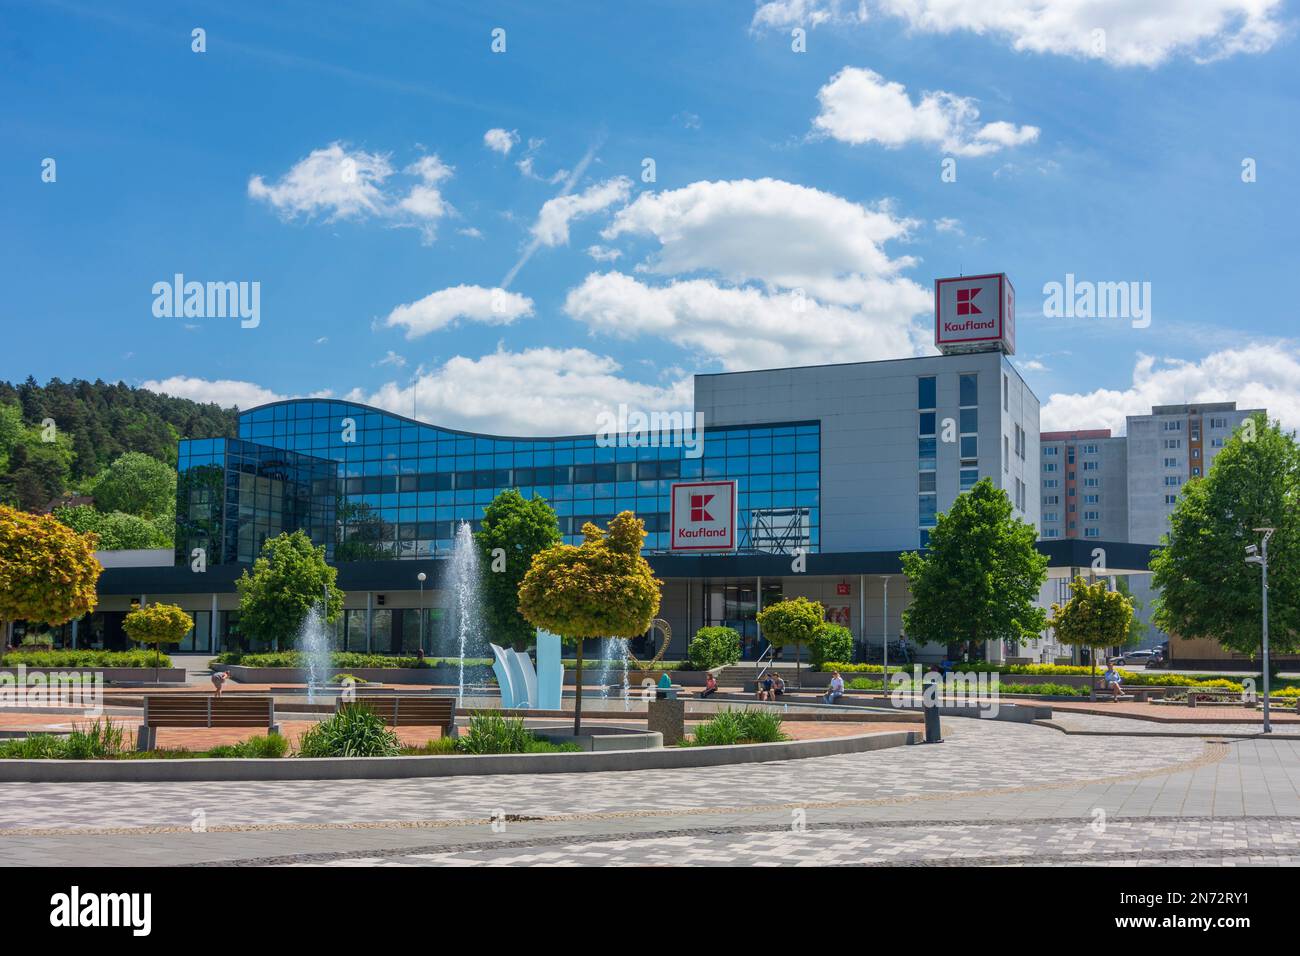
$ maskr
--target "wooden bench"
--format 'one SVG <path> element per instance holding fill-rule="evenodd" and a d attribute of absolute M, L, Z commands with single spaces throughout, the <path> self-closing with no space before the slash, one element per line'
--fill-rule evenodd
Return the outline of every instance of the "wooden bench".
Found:
<path fill-rule="evenodd" d="M 448 696 L 395 696 L 388 697 L 369 697 L 352 701 L 336 701 L 336 712 L 347 706 L 359 706 L 364 707 L 379 716 L 387 726 L 438 726 L 444 736 L 458 736 L 455 725 L 456 709 L 456 698 Z"/>
<path fill-rule="evenodd" d="M 1094 687 L 1094 692 L 1093 696 L 1096 700 L 1107 699 L 1118 701 L 1134 700 L 1136 696 L 1125 692 L 1122 688 L 1118 695 L 1114 695 L 1108 685 L 1103 684 L 1099 684 Z"/>
<path fill-rule="evenodd" d="M 144 697 L 142 721 L 137 734 L 137 750 L 146 751 L 155 749 L 157 736 L 156 731 L 159 727 L 182 728 L 213 728 L 258 727 L 266 728 L 269 733 L 280 733 L 275 720 L 273 697 L 237 695 L 218 697 L 214 695 L 179 693 L 166 695 L 149 695 Z"/>

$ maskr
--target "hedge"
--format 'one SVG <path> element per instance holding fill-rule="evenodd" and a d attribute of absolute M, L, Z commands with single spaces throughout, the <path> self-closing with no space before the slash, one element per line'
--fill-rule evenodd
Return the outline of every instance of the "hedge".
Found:
<path fill-rule="evenodd" d="M 54 668 L 97 667 L 131 667 L 154 668 L 156 662 L 159 667 L 172 667 L 172 660 L 166 655 L 156 655 L 152 650 L 136 649 L 125 651 L 111 651 L 88 649 L 70 649 L 45 651 L 16 651 L 0 655 L 0 665 L 9 666 L 24 665 L 28 667 Z"/>

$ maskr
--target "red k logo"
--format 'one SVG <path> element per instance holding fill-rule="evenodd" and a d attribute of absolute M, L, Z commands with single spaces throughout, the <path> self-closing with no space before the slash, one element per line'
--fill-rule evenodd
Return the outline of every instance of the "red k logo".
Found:
<path fill-rule="evenodd" d="M 705 508 L 715 495 L 693 494 L 690 497 L 690 520 L 694 522 L 711 521 L 715 520 L 712 516 Z"/>
<path fill-rule="evenodd" d="M 958 315 L 977 315 L 982 314 L 981 309 L 975 305 L 974 300 L 981 287 L 974 287 L 965 289 L 958 289 L 956 293 L 956 310 Z"/>

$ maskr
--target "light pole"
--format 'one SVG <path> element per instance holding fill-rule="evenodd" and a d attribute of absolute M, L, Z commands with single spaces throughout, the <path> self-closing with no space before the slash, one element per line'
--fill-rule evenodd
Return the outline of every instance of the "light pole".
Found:
<path fill-rule="evenodd" d="M 426 573 L 422 571 L 417 574 L 417 578 L 420 588 L 418 615 L 419 636 L 418 643 L 419 648 L 423 653 L 424 622 L 423 588 L 426 577 Z"/>
<path fill-rule="evenodd" d="M 1260 565 L 1262 574 L 1262 653 L 1264 694 L 1263 699 L 1263 733 L 1271 733 L 1270 716 L 1270 684 L 1268 634 L 1268 543 L 1275 529 L 1271 528 L 1256 528 L 1252 529 L 1263 535 L 1260 546 L 1251 545 L 1246 548 L 1246 562 Z"/>
<path fill-rule="evenodd" d="M 886 575 L 883 579 L 883 601 L 882 624 L 882 689 L 887 695 L 889 685 L 888 668 L 888 584 L 890 576 Z"/>

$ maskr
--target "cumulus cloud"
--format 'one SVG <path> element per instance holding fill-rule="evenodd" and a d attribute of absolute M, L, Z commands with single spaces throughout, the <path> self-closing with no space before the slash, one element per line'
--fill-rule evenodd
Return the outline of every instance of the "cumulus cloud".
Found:
<path fill-rule="evenodd" d="M 1148 414 L 1153 405 L 1198 402 L 1236 401 L 1239 408 L 1266 408 L 1271 418 L 1277 418 L 1289 429 L 1300 429 L 1300 349 L 1291 343 L 1256 343 L 1240 348 L 1221 351 L 1194 362 L 1139 354 L 1129 388 L 1101 389 L 1086 393 L 1053 393 L 1043 407 L 1040 418 L 1042 430 L 1061 430 L 1075 428 L 1111 428 L 1116 435 L 1124 433 L 1127 415 Z"/>
<path fill-rule="evenodd" d="M 859 304 L 882 289 L 868 280 L 889 279 L 914 291 L 921 288 L 898 274 L 915 263 L 909 256 L 891 257 L 882 247 L 889 241 L 907 238 L 918 222 L 896 216 L 888 204 L 867 207 L 817 189 L 767 178 L 758 180 L 700 181 L 676 190 L 644 194 L 618 212 L 601 236 L 608 240 L 627 234 L 654 236 L 662 248 L 641 267 L 645 271 L 666 276 L 708 271 L 732 283 L 757 281 L 772 289 L 802 289 L 808 294 L 842 304 Z"/>
<path fill-rule="evenodd" d="M 508 155 L 514 146 L 519 142 L 520 138 L 517 131 L 508 131 L 502 128 L 494 128 L 486 131 L 483 138 L 484 144 L 487 148 L 503 155 Z"/>
<path fill-rule="evenodd" d="M 587 248 L 586 253 L 593 259 L 600 262 L 611 262 L 616 260 L 621 257 L 622 253 L 620 250 L 603 246 L 598 244 L 593 244 Z"/>
<path fill-rule="evenodd" d="M 559 196 L 545 202 L 539 212 L 538 218 L 532 229 L 533 237 L 545 246 L 555 246 L 567 243 L 569 238 L 569 225 L 574 219 L 594 214 L 616 204 L 625 202 L 630 194 L 632 184 L 630 178 L 619 176 L 590 186 L 580 193 Z"/>
<path fill-rule="evenodd" d="M 563 310 L 594 332 L 628 338 L 651 336 L 663 338 L 699 356 L 706 356 L 730 371 L 793 365 L 895 358 L 927 352 L 930 333 L 911 318 L 930 304 L 926 293 L 880 279 L 866 280 L 869 306 L 856 309 L 824 304 L 795 292 L 768 294 L 754 287 L 728 288 L 706 279 L 678 281 L 659 287 L 650 286 L 622 273 L 591 274 L 567 295 Z"/>
<path fill-rule="evenodd" d="M 404 327 L 409 340 L 446 327 L 461 319 L 492 325 L 506 325 L 533 312 L 533 299 L 499 288 L 491 289 L 480 286 L 463 284 L 434 292 L 414 302 L 396 306 L 382 323 L 389 327 Z"/>
<path fill-rule="evenodd" d="M 879 74 L 865 68 L 845 67 L 817 92 L 821 110 L 812 122 L 817 131 L 851 144 L 878 143 L 891 149 L 914 143 L 936 146 L 951 155 L 980 156 L 1036 140 L 1040 130 L 1033 126 L 1019 126 L 1003 121 L 979 125 L 979 111 L 973 99 L 942 91 L 926 91 L 916 103 L 902 84 L 886 80 Z"/>
<path fill-rule="evenodd" d="M 415 384 L 418 418 L 450 427 L 503 435 L 534 436 L 595 433 L 600 426 L 599 415 L 624 402 L 631 408 L 652 411 L 690 410 L 693 406 L 693 382 L 687 377 L 662 385 L 648 385 L 626 379 L 617 360 L 579 348 L 538 348 L 515 352 L 500 349 L 477 359 L 455 356 L 440 367 L 419 377 Z M 412 407 L 412 384 L 391 382 L 374 391 L 354 390 L 345 397 L 409 415 Z"/>
<path fill-rule="evenodd" d="M 455 212 L 442 195 L 440 184 L 451 176 L 454 170 L 435 155 L 424 156 L 404 168 L 401 174 L 419 180 L 406 188 L 394 179 L 395 171 L 387 155 L 349 148 L 338 142 L 313 151 L 277 180 L 269 183 L 260 174 L 250 177 L 247 194 L 253 199 L 267 203 L 286 220 L 322 218 L 326 221 L 372 218 L 400 226 L 417 226 L 427 242 L 433 241 L 437 221 Z"/>
<path fill-rule="evenodd" d="M 1156 66 L 1178 55 L 1203 62 L 1239 54 L 1267 52 L 1283 35 L 1282 0 L 1126 0 L 1118 3 L 1111 0 L 873 0 L 872 10 L 903 19 L 912 30 L 933 33 L 963 31 L 998 37 L 1016 50 L 1100 60 L 1115 66 Z M 750 28 L 849 23 L 867 18 L 861 3 L 856 18 L 843 0 L 782 0 L 758 5 Z"/>
<path fill-rule="evenodd" d="M 224 408 L 235 407 L 246 409 L 270 402 L 281 400 L 286 397 L 251 382 L 235 380 L 208 380 L 196 377 L 179 375 L 159 380 L 149 380 L 141 383 L 141 387 L 147 390 L 202 403 L 214 403 Z"/>

